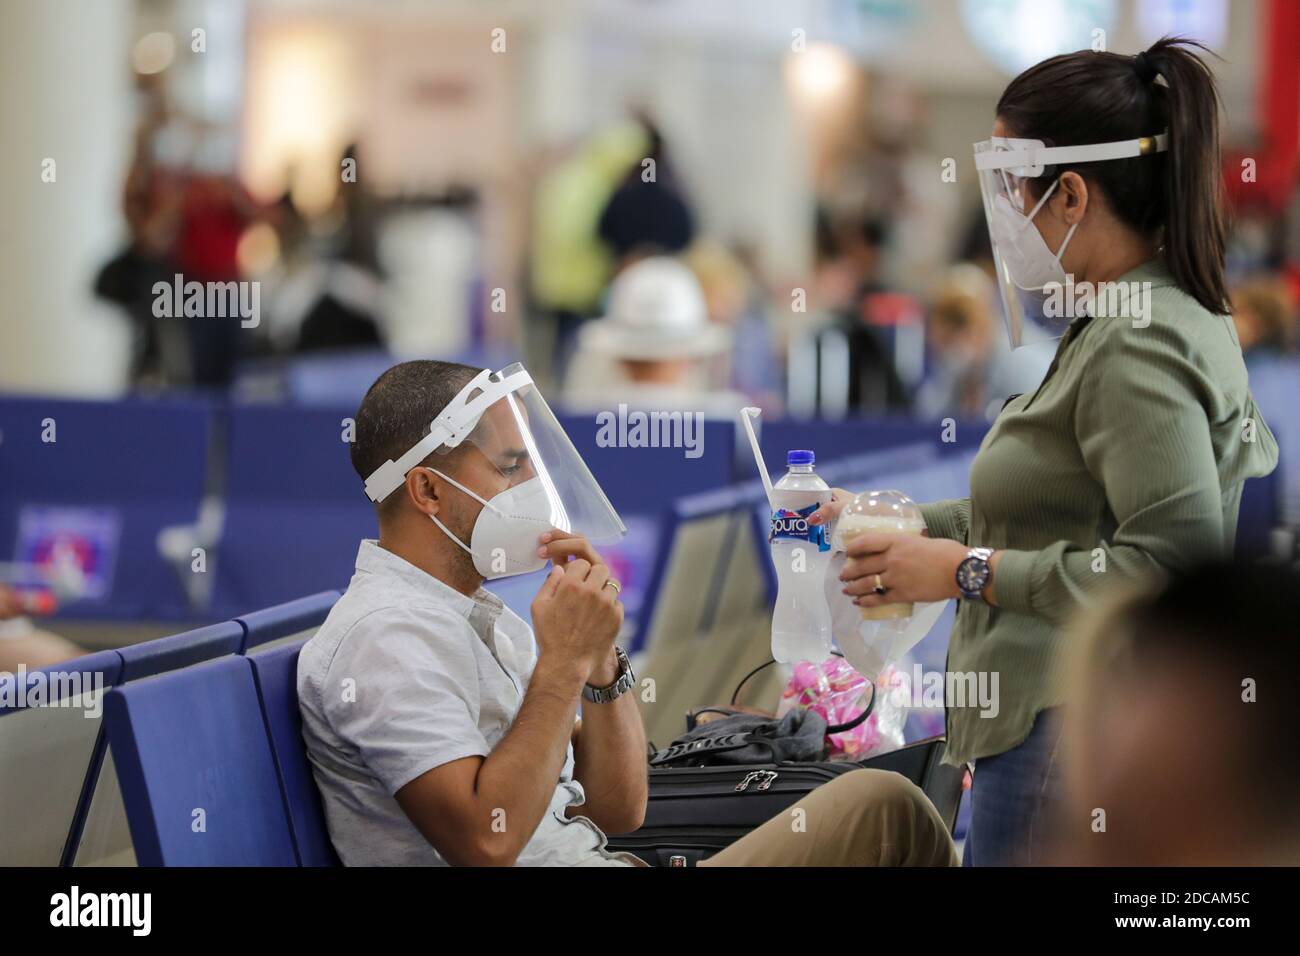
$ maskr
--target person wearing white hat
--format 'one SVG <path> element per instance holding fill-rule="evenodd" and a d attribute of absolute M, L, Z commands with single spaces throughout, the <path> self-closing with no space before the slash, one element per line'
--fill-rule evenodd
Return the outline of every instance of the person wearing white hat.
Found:
<path fill-rule="evenodd" d="M 565 404 L 574 409 L 609 406 L 613 401 L 644 409 L 675 409 L 701 411 L 707 416 L 732 418 L 747 401 L 738 393 L 707 387 L 708 364 L 728 356 L 732 342 L 731 329 L 710 321 L 704 295 L 697 278 L 688 267 L 673 257 L 655 256 L 638 261 L 621 272 L 610 287 L 606 316 L 589 323 L 581 332 L 578 352 L 570 366 L 565 387 Z"/>

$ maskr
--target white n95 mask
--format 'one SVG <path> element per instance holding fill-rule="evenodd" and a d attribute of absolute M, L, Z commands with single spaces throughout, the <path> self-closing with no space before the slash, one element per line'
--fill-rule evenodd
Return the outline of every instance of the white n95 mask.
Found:
<path fill-rule="evenodd" d="M 466 545 L 433 514 L 429 517 L 452 541 L 470 554 L 477 571 L 487 579 L 492 579 L 533 572 L 544 567 L 548 559 L 538 555 L 540 535 L 556 526 L 544 484 L 539 477 L 533 477 L 517 485 L 508 488 L 487 500 L 442 472 L 429 468 L 433 472 L 484 505 L 472 528 L 470 544 Z"/>
<path fill-rule="evenodd" d="M 998 244 L 998 250 L 1012 282 L 1021 289 L 1027 291 L 1039 291 L 1051 284 L 1066 285 L 1067 274 L 1060 261 L 1079 223 L 1070 227 L 1059 250 L 1054 254 L 1032 221 L 1059 183 L 1059 179 L 1051 185 L 1028 215 L 1015 208 L 1011 200 L 1005 195 L 995 196 L 991 228 Z"/>

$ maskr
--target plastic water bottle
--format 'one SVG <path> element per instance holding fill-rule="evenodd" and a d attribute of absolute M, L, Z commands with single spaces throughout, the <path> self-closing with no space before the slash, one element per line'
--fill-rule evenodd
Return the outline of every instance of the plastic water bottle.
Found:
<path fill-rule="evenodd" d="M 779 662 L 822 661 L 831 655 L 831 620 L 825 593 L 825 573 L 831 556 L 830 541 L 825 525 L 809 525 L 808 519 L 814 511 L 831 499 L 831 489 L 814 471 L 815 454 L 808 450 L 790 450 L 787 455 L 788 472 L 773 487 L 773 511 L 769 541 L 778 583 L 778 592 L 773 617 L 771 642 L 773 657 Z"/>

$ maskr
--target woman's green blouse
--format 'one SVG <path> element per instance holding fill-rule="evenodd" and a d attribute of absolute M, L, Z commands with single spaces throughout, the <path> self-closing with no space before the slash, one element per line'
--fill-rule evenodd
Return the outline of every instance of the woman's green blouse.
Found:
<path fill-rule="evenodd" d="M 1064 670 L 1068 619 L 1111 587 L 1182 568 L 1203 557 L 1231 555 L 1244 479 L 1267 475 L 1277 463 L 1277 445 L 1250 394 L 1240 346 L 1230 317 L 1212 314 L 1179 289 L 1161 263 L 1153 260 L 1125 275 L 1120 282 L 1150 284 L 1145 318 L 1097 318 L 1073 323 L 1042 386 L 1008 403 L 986 436 L 970 471 L 970 498 L 922 505 L 929 534 L 1001 551 L 993 583 L 997 607 L 962 600 L 949 647 L 946 704 L 949 760 L 956 763 L 1004 752 L 1025 740 L 1039 711 L 1067 701 Z"/>

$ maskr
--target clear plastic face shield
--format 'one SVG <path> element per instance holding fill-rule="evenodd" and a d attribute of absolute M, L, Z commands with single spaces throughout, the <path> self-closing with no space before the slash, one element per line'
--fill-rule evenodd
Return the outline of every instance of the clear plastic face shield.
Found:
<path fill-rule="evenodd" d="M 1124 159 L 1164 152 L 1169 147 L 1167 134 L 1122 141 L 1050 148 L 1040 140 L 998 137 L 974 144 L 974 156 L 985 216 L 990 232 L 997 283 L 1002 296 L 1007 330 L 1013 349 L 1062 337 L 1073 318 L 1073 311 L 1063 307 L 1053 292 L 1066 292 L 1068 278 L 1061 261 L 1078 223 L 1068 230 L 1059 248 L 1050 248 L 1033 222 L 1059 187 L 1058 171 L 1063 165 Z"/>
<path fill-rule="evenodd" d="M 467 543 L 450 531 L 435 514 L 433 521 L 471 556 L 478 571 L 489 579 L 527 573 L 543 568 L 547 559 L 537 557 L 540 534 L 553 530 L 581 534 L 597 545 L 619 540 L 627 530 L 523 366 L 517 363 L 495 373 L 483 369 L 432 422 L 429 435 L 396 461 L 389 460 L 367 479 L 364 489 L 372 501 L 380 502 L 403 485 L 408 472 L 433 455 L 426 467 L 483 505 Z M 467 445 L 470 458 L 439 468 L 438 458 Z"/>

